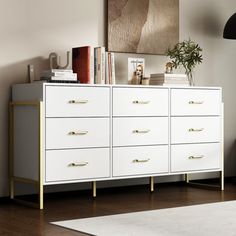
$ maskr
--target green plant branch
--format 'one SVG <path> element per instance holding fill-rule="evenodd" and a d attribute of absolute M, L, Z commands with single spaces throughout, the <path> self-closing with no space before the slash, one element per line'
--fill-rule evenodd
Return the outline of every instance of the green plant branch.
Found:
<path fill-rule="evenodd" d="M 188 76 L 191 75 L 196 65 L 202 63 L 203 60 L 202 55 L 202 49 L 198 44 L 190 40 L 185 40 L 182 42 L 176 44 L 172 49 L 168 48 L 166 52 L 166 55 L 170 57 L 172 63 L 174 68 L 176 69 L 182 66 L 185 70 L 185 72 Z"/>

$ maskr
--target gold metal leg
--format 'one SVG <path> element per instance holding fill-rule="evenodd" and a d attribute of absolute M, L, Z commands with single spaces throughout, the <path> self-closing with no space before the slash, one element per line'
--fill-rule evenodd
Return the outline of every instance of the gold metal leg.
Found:
<path fill-rule="evenodd" d="M 220 174 L 220 183 L 221 191 L 224 191 L 224 171 L 221 171 Z"/>
<path fill-rule="evenodd" d="M 212 184 L 208 184 L 195 181 L 190 181 L 189 176 L 189 174 L 185 174 L 185 182 L 189 185 L 193 186 L 206 188 L 209 189 L 220 189 L 222 192 L 224 189 L 224 176 L 223 171 L 220 171 L 220 184 L 218 185 Z"/>
<path fill-rule="evenodd" d="M 153 192 L 154 192 L 154 177 L 150 177 L 150 191 Z"/>
<path fill-rule="evenodd" d="M 41 211 L 44 207 L 44 198 L 43 185 L 42 184 L 38 185 L 40 186 L 39 189 L 39 208 Z"/>
<path fill-rule="evenodd" d="M 10 179 L 10 199 L 14 199 L 14 180 L 12 179 Z"/>
<path fill-rule="evenodd" d="M 96 181 L 93 181 L 92 184 L 93 193 L 93 197 L 96 198 Z"/>
<path fill-rule="evenodd" d="M 185 174 L 185 182 L 188 183 L 189 183 L 189 174 Z"/>
<path fill-rule="evenodd" d="M 10 103 L 9 108 L 9 192 L 10 198 L 20 203 L 25 205 L 30 206 L 41 209 L 43 209 L 43 193 L 44 195 L 43 188 L 43 164 L 42 143 L 42 102 L 41 102 L 35 101 L 37 102 L 14 102 Z M 38 112 L 38 131 L 39 135 L 38 150 L 38 180 L 27 179 L 19 177 L 14 176 L 14 169 L 13 171 L 14 163 L 14 107 L 17 106 L 32 106 L 37 108 Z M 38 203 L 30 202 L 15 198 L 15 183 L 17 182 L 29 184 L 32 184 L 38 188 L 39 194 L 39 199 Z"/>
<path fill-rule="evenodd" d="M 14 113 L 13 113 L 14 111 L 13 106 L 9 105 L 9 194 L 11 199 L 14 199 L 14 187 L 13 170 L 13 149 L 14 143 L 13 145 L 14 138 L 13 140 L 14 134 L 14 129 L 13 125 L 14 125 L 13 119 Z"/>

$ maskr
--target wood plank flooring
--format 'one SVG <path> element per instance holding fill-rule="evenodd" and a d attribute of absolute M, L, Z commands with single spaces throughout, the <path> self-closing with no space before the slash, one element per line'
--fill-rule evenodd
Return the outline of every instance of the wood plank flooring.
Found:
<path fill-rule="evenodd" d="M 58 227 L 50 224 L 51 221 L 57 221 L 75 219 L 87 217 L 124 213 L 157 209 L 190 205 L 225 201 L 236 200 L 236 183 L 227 183 L 224 192 L 216 190 L 209 190 L 187 186 L 181 183 L 161 184 L 156 185 L 154 194 L 149 192 L 149 186 L 140 186 L 102 189 L 98 189 L 95 201 L 91 196 L 91 191 L 81 191 L 51 194 L 46 194 L 45 199 L 45 210 L 42 211 L 23 206 L 8 200 L 0 200 L 0 236 L 57 236 L 82 236 L 83 234 Z"/>

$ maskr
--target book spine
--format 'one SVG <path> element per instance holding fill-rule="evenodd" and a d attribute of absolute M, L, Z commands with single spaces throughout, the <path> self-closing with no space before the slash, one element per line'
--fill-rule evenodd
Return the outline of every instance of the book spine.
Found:
<path fill-rule="evenodd" d="M 101 47 L 101 66 L 100 64 L 101 72 L 101 84 L 105 84 L 106 71 L 105 68 L 105 53 L 106 53 L 105 51 L 105 47 Z"/>
<path fill-rule="evenodd" d="M 97 61 L 98 57 L 97 59 L 97 48 L 94 48 L 94 83 L 97 84 L 97 72 L 98 74 L 97 70 L 98 66 Z"/>
<path fill-rule="evenodd" d="M 74 73 L 77 73 L 77 80 L 81 82 L 79 83 L 90 83 L 90 58 L 90 47 L 88 46 L 84 47 L 80 47 L 74 48 L 72 50 L 72 68 Z"/>
<path fill-rule="evenodd" d="M 101 84 L 102 73 L 101 75 L 102 72 L 101 69 L 101 49 L 99 46 L 97 49 L 97 83 L 100 84 Z"/>
<path fill-rule="evenodd" d="M 94 84 L 94 48 L 90 47 L 90 84 Z"/>
<path fill-rule="evenodd" d="M 111 83 L 112 74 L 111 65 L 111 54 L 112 53 L 108 52 L 108 81 L 110 85 Z"/>
<path fill-rule="evenodd" d="M 109 84 L 109 74 L 108 59 L 108 52 L 105 52 L 105 84 Z"/>
<path fill-rule="evenodd" d="M 115 68 L 115 58 L 114 53 L 111 53 L 111 84 L 115 84 L 116 83 Z"/>

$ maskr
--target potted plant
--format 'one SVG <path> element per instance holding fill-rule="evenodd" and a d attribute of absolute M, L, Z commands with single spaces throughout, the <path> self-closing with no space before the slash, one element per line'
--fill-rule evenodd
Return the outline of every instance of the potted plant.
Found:
<path fill-rule="evenodd" d="M 194 82 L 193 71 L 196 65 L 202 63 L 203 60 L 201 52 L 202 52 L 202 48 L 196 43 L 190 40 L 185 40 L 181 42 L 176 44 L 173 48 L 168 48 L 166 54 L 166 55 L 170 57 L 172 64 L 175 69 L 181 66 L 184 68 L 189 80 L 190 86 L 194 86 Z"/>

